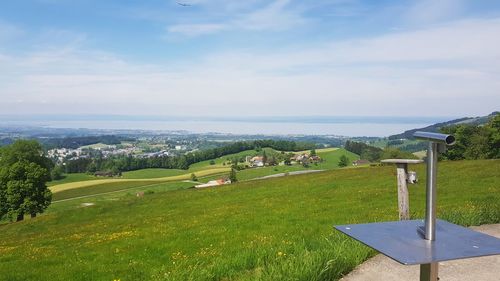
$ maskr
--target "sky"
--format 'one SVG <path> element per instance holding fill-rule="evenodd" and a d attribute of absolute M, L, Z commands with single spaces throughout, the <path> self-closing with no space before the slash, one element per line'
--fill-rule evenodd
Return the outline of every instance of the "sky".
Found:
<path fill-rule="evenodd" d="M 0 2 L 0 114 L 21 115 L 34 114 L 208 116 L 470 116 L 485 115 L 500 109 L 500 1 L 430 0 L 417 1 L 319 0 L 314 1 L 270 0 L 188 0 L 178 1 L 158 0 L 142 1 L 120 0 L 20 0 Z"/>

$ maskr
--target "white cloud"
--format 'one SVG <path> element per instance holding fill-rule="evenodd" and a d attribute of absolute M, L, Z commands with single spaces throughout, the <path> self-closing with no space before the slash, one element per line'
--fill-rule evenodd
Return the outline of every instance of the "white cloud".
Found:
<path fill-rule="evenodd" d="M 227 25 L 219 24 L 177 24 L 179 25 L 174 25 L 167 28 L 168 32 L 171 33 L 180 33 L 189 37 L 207 34 L 215 33 L 219 31 L 221 31 L 227 28 Z"/>
<path fill-rule="evenodd" d="M 447 20 L 456 16 L 460 14 L 464 11 L 465 7 L 464 0 L 422 0 L 416 2 L 407 12 L 405 15 L 406 18 L 409 22 L 419 24 L 427 24 Z"/>
<path fill-rule="evenodd" d="M 497 77 L 500 69 L 500 37 L 500 19 L 461 21 L 416 31 L 399 32 L 372 38 L 332 42 L 261 53 L 244 50 L 209 55 L 200 63 L 186 63 L 174 65 L 146 65 L 129 62 L 107 53 L 86 50 L 71 44 L 19 57 L 7 58 L 0 66 L 0 112 L 11 113 L 49 111 L 53 113 L 90 113 L 192 115 L 410 115 L 464 115 L 483 114 L 497 109 L 500 102 L 500 82 Z M 31 101 L 16 104 L 16 100 Z"/>
<path fill-rule="evenodd" d="M 0 42 L 6 42 L 7 40 L 11 40 L 23 34 L 23 30 L 19 27 L 12 24 L 6 22 L 0 21 Z"/>
<path fill-rule="evenodd" d="M 290 1 L 288 0 L 277 0 L 264 8 L 243 16 L 239 19 L 236 20 L 235 24 L 238 28 L 252 30 L 284 30 L 306 22 L 306 20 L 296 11 L 287 10 L 286 8 Z"/>
<path fill-rule="evenodd" d="M 301 16 L 299 11 L 292 10 L 286 8 L 290 0 L 276 0 L 261 8 L 255 9 L 251 11 L 244 12 L 236 12 L 231 16 L 217 22 L 195 23 L 190 23 L 174 24 L 167 27 L 167 31 L 172 34 L 181 34 L 190 37 L 201 35 L 211 34 L 222 31 L 233 30 L 259 30 L 276 31 L 285 30 L 307 22 L 306 19 Z M 221 5 L 227 10 L 232 10 L 236 8 L 224 1 L 228 5 Z M 238 6 L 238 11 L 244 7 L 248 9 L 249 6 Z"/>

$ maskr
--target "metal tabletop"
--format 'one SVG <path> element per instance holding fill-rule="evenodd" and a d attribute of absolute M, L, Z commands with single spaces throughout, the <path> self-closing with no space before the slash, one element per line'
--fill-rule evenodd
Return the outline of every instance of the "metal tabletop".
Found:
<path fill-rule="evenodd" d="M 424 225 L 423 220 L 407 220 L 405 221 L 387 222 L 363 224 L 343 225 L 335 226 L 336 229 L 351 237 L 376 250 L 402 264 L 408 265 L 423 264 L 428 264 L 442 261 L 468 258 L 500 254 L 500 239 L 460 226 L 441 220 L 437 220 L 436 225 L 436 241 L 425 240 L 422 232 L 418 230 Z"/>
<path fill-rule="evenodd" d="M 423 160 L 411 159 L 385 159 L 380 161 L 383 163 L 387 163 L 402 164 L 419 164 L 424 162 Z"/>

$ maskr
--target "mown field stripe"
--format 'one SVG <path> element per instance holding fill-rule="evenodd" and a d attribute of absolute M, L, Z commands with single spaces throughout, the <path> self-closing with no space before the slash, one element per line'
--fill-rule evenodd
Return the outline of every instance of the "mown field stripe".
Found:
<path fill-rule="evenodd" d="M 192 173 L 186 173 L 186 174 L 175 176 L 159 178 L 143 179 L 107 179 L 91 180 L 78 182 L 74 182 L 51 186 L 50 189 L 53 193 L 56 193 L 67 190 L 88 187 L 112 183 L 121 183 L 140 182 L 144 182 L 148 181 L 157 183 L 189 179 Z M 216 168 L 212 169 L 202 170 L 195 173 L 197 177 L 200 177 L 212 175 L 219 174 L 223 172 L 229 172 L 231 168 Z"/>
<path fill-rule="evenodd" d="M 146 188 L 149 187 L 158 185 L 160 183 L 155 183 L 147 185 L 132 187 L 118 190 L 100 193 L 93 194 L 81 196 L 58 200 L 52 201 L 52 203 L 55 203 L 68 201 L 73 200 L 99 196 L 116 193 L 125 191 L 129 190 Z"/>

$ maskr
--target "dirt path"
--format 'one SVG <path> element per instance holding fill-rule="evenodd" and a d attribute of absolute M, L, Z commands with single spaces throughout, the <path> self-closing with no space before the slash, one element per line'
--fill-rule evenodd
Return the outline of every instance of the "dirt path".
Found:
<path fill-rule="evenodd" d="M 265 179 L 281 177 L 289 175 L 295 175 L 306 174 L 310 173 L 321 172 L 325 170 L 301 170 L 299 171 L 294 171 L 286 173 L 280 173 L 266 176 L 255 178 L 249 179 L 248 181 Z"/>
<path fill-rule="evenodd" d="M 500 255 L 494 256 L 444 262 L 439 263 L 439 276 L 442 281 L 458 280 L 463 281 L 493 281 L 500 280 L 499 274 L 500 270 Z M 381 281 L 411 280 L 419 281 L 419 266 L 408 266 L 402 265 L 385 256 L 380 254 L 360 265 L 352 272 L 340 280 L 343 281 Z M 490 225 L 484 225 L 472 228 L 480 232 L 500 238 L 500 224 L 494 224 Z"/>

